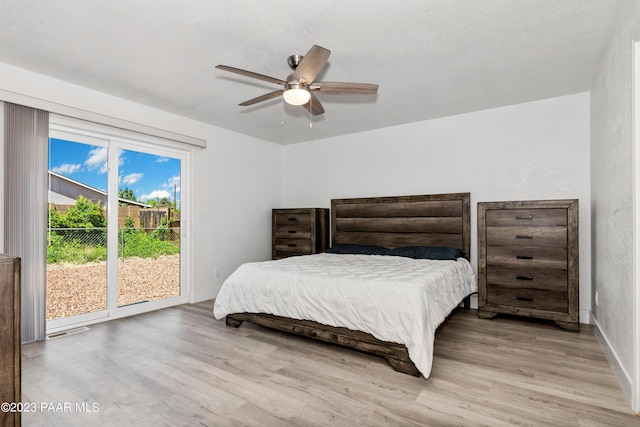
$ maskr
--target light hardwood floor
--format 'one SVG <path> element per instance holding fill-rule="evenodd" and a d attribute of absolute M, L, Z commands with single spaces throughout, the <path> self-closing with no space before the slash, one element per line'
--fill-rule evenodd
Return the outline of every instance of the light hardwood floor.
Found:
<path fill-rule="evenodd" d="M 589 327 L 584 326 L 581 334 L 562 331 L 553 324 L 509 318 L 478 319 L 475 310 L 459 310 L 441 329 L 436 339 L 433 372 L 429 380 L 394 372 L 383 359 L 246 324 L 235 330 L 212 317 L 212 301 L 191 305 L 185 305 L 91 326 L 89 331 L 23 347 L 23 401 L 36 404 L 37 411 L 23 414 L 23 426 L 228 426 L 323 426 L 332 425 L 401 426 L 502 425 L 613 426 L 640 425 L 640 418 L 633 415 Z"/>

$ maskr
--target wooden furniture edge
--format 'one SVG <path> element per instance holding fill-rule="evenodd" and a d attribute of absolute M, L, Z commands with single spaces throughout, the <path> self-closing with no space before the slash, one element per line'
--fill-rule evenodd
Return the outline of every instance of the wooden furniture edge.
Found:
<path fill-rule="evenodd" d="M 2 273 L 0 288 L 0 304 L 0 349 L 1 353 L 0 358 L 0 377 L 2 381 L 0 385 L 0 403 L 7 403 L 15 405 L 20 405 L 22 401 L 22 366 L 21 353 L 22 349 L 21 338 L 21 277 L 22 263 L 21 258 L 0 254 L 0 262 Z M 19 427 L 22 423 L 21 411 L 0 411 L 0 426 L 6 426 Z"/>
<path fill-rule="evenodd" d="M 369 334 L 359 331 L 354 331 L 347 328 L 335 327 L 307 320 L 299 320 L 267 314 L 248 313 L 227 314 L 226 321 L 227 326 L 239 327 L 245 321 L 281 331 L 329 343 L 383 357 L 397 371 L 414 376 L 421 376 L 419 372 L 409 357 L 407 348 L 401 344 L 382 341 Z"/>

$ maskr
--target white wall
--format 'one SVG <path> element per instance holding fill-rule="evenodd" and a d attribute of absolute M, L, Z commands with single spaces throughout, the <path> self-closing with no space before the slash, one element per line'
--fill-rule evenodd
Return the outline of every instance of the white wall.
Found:
<path fill-rule="evenodd" d="M 459 192 L 471 192 L 472 264 L 476 269 L 477 201 L 554 199 L 577 198 L 580 202 L 580 321 L 588 324 L 591 299 L 590 245 L 589 142 L 589 93 L 567 96 L 427 121 L 335 138 L 286 146 L 284 150 L 283 207 L 329 207 L 331 198 L 402 195 Z"/>
<path fill-rule="evenodd" d="M 603 337 L 605 348 L 625 394 L 630 398 L 633 369 L 633 279 L 633 233 L 634 229 L 633 202 L 634 175 L 632 125 L 632 39 L 640 40 L 640 2 L 624 2 L 617 20 L 612 40 L 591 93 L 591 177 L 593 256 L 592 278 L 594 299 L 597 290 L 599 305 L 592 304 L 594 321 Z"/>
<path fill-rule="evenodd" d="M 191 254 L 191 302 L 215 297 L 224 278 L 242 262 L 269 259 L 271 254 L 271 208 L 281 204 L 281 176 L 282 146 L 245 136 L 209 125 L 41 75 L 5 64 L 0 63 L 0 90 L 39 99 L 203 139 L 207 140 L 207 149 L 193 148 L 191 181 L 193 185 L 192 201 Z M 0 136 L 0 149 L 4 146 Z M 1 180 L 8 179 L 3 174 Z"/>
<path fill-rule="evenodd" d="M 223 281 L 243 262 L 271 259 L 271 209 L 281 204 L 281 146 L 228 131 L 212 128 L 207 139 L 209 148 L 194 153 L 194 208 L 195 272 L 194 281 L 196 292 L 194 296 L 196 301 L 212 298 L 216 295 Z"/>

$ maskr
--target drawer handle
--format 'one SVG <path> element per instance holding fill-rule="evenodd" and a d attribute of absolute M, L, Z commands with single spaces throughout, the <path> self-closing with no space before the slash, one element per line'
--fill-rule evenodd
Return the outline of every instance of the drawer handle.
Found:
<path fill-rule="evenodd" d="M 293 217 L 289 217 L 288 220 L 291 221 L 297 221 L 297 218 Z"/>
<path fill-rule="evenodd" d="M 521 260 L 533 260 L 533 256 L 519 255 L 515 257 L 518 259 Z"/>
<path fill-rule="evenodd" d="M 516 239 L 533 239 L 533 236 L 531 235 L 526 235 L 518 234 L 520 235 L 516 235 Z"/>
<path fill-rule="evenodd" d="M 516 276 L 517 280 L 522 280 L 531 281 L 535 279 L 531 276 L 526 276 L 518 275 Z"/>
<path fill-rule="evenodd" d="M 288 230 L 288 233 L 292 234 L 296 234 L 297 231 L 295 230 Z"/>
<path fill-rule="evenodd" d="M 291 247 L 296 247 L 297 245 L 298 244 L 294 244 L 290 243 L 286 246 Z"/>
<path fill-rule="evenodd" d="M 515 298 L 519 301 L 533 302 L 534 300 L 535 299 L 528 297 L 524 297 L 518 296 Z"/>
<path fill-rule="evenodd" d="M 515 219 L 516 218 L 518 220 L 532 220 L 533 218 L 533 216 L 531 215 L 516 215 Z"/>

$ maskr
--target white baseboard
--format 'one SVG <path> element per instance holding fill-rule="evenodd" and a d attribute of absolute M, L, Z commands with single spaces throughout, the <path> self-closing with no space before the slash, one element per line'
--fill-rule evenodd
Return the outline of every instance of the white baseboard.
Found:
<path fill-rule="evenodd" d="M 600 345 L 607 360 L 631 408 L 633 408 L 632 399 L 632 392 L 633 386 L 631 377 L 629 374 L 621 364 L 618 356 L 614 349 L 610 345 L 609 341 L 602 331 L 599 324 L 595 318 L 591 315 L 591 324 L 594 325 L 594 333 L 597 340 Z"/>
<path fill-rule="evenodd" d="M 579 323 L 586 324 L 590 324 L 592 323 L 591 314 L 591 310 L 583 309 L 579 309 Z"/>

